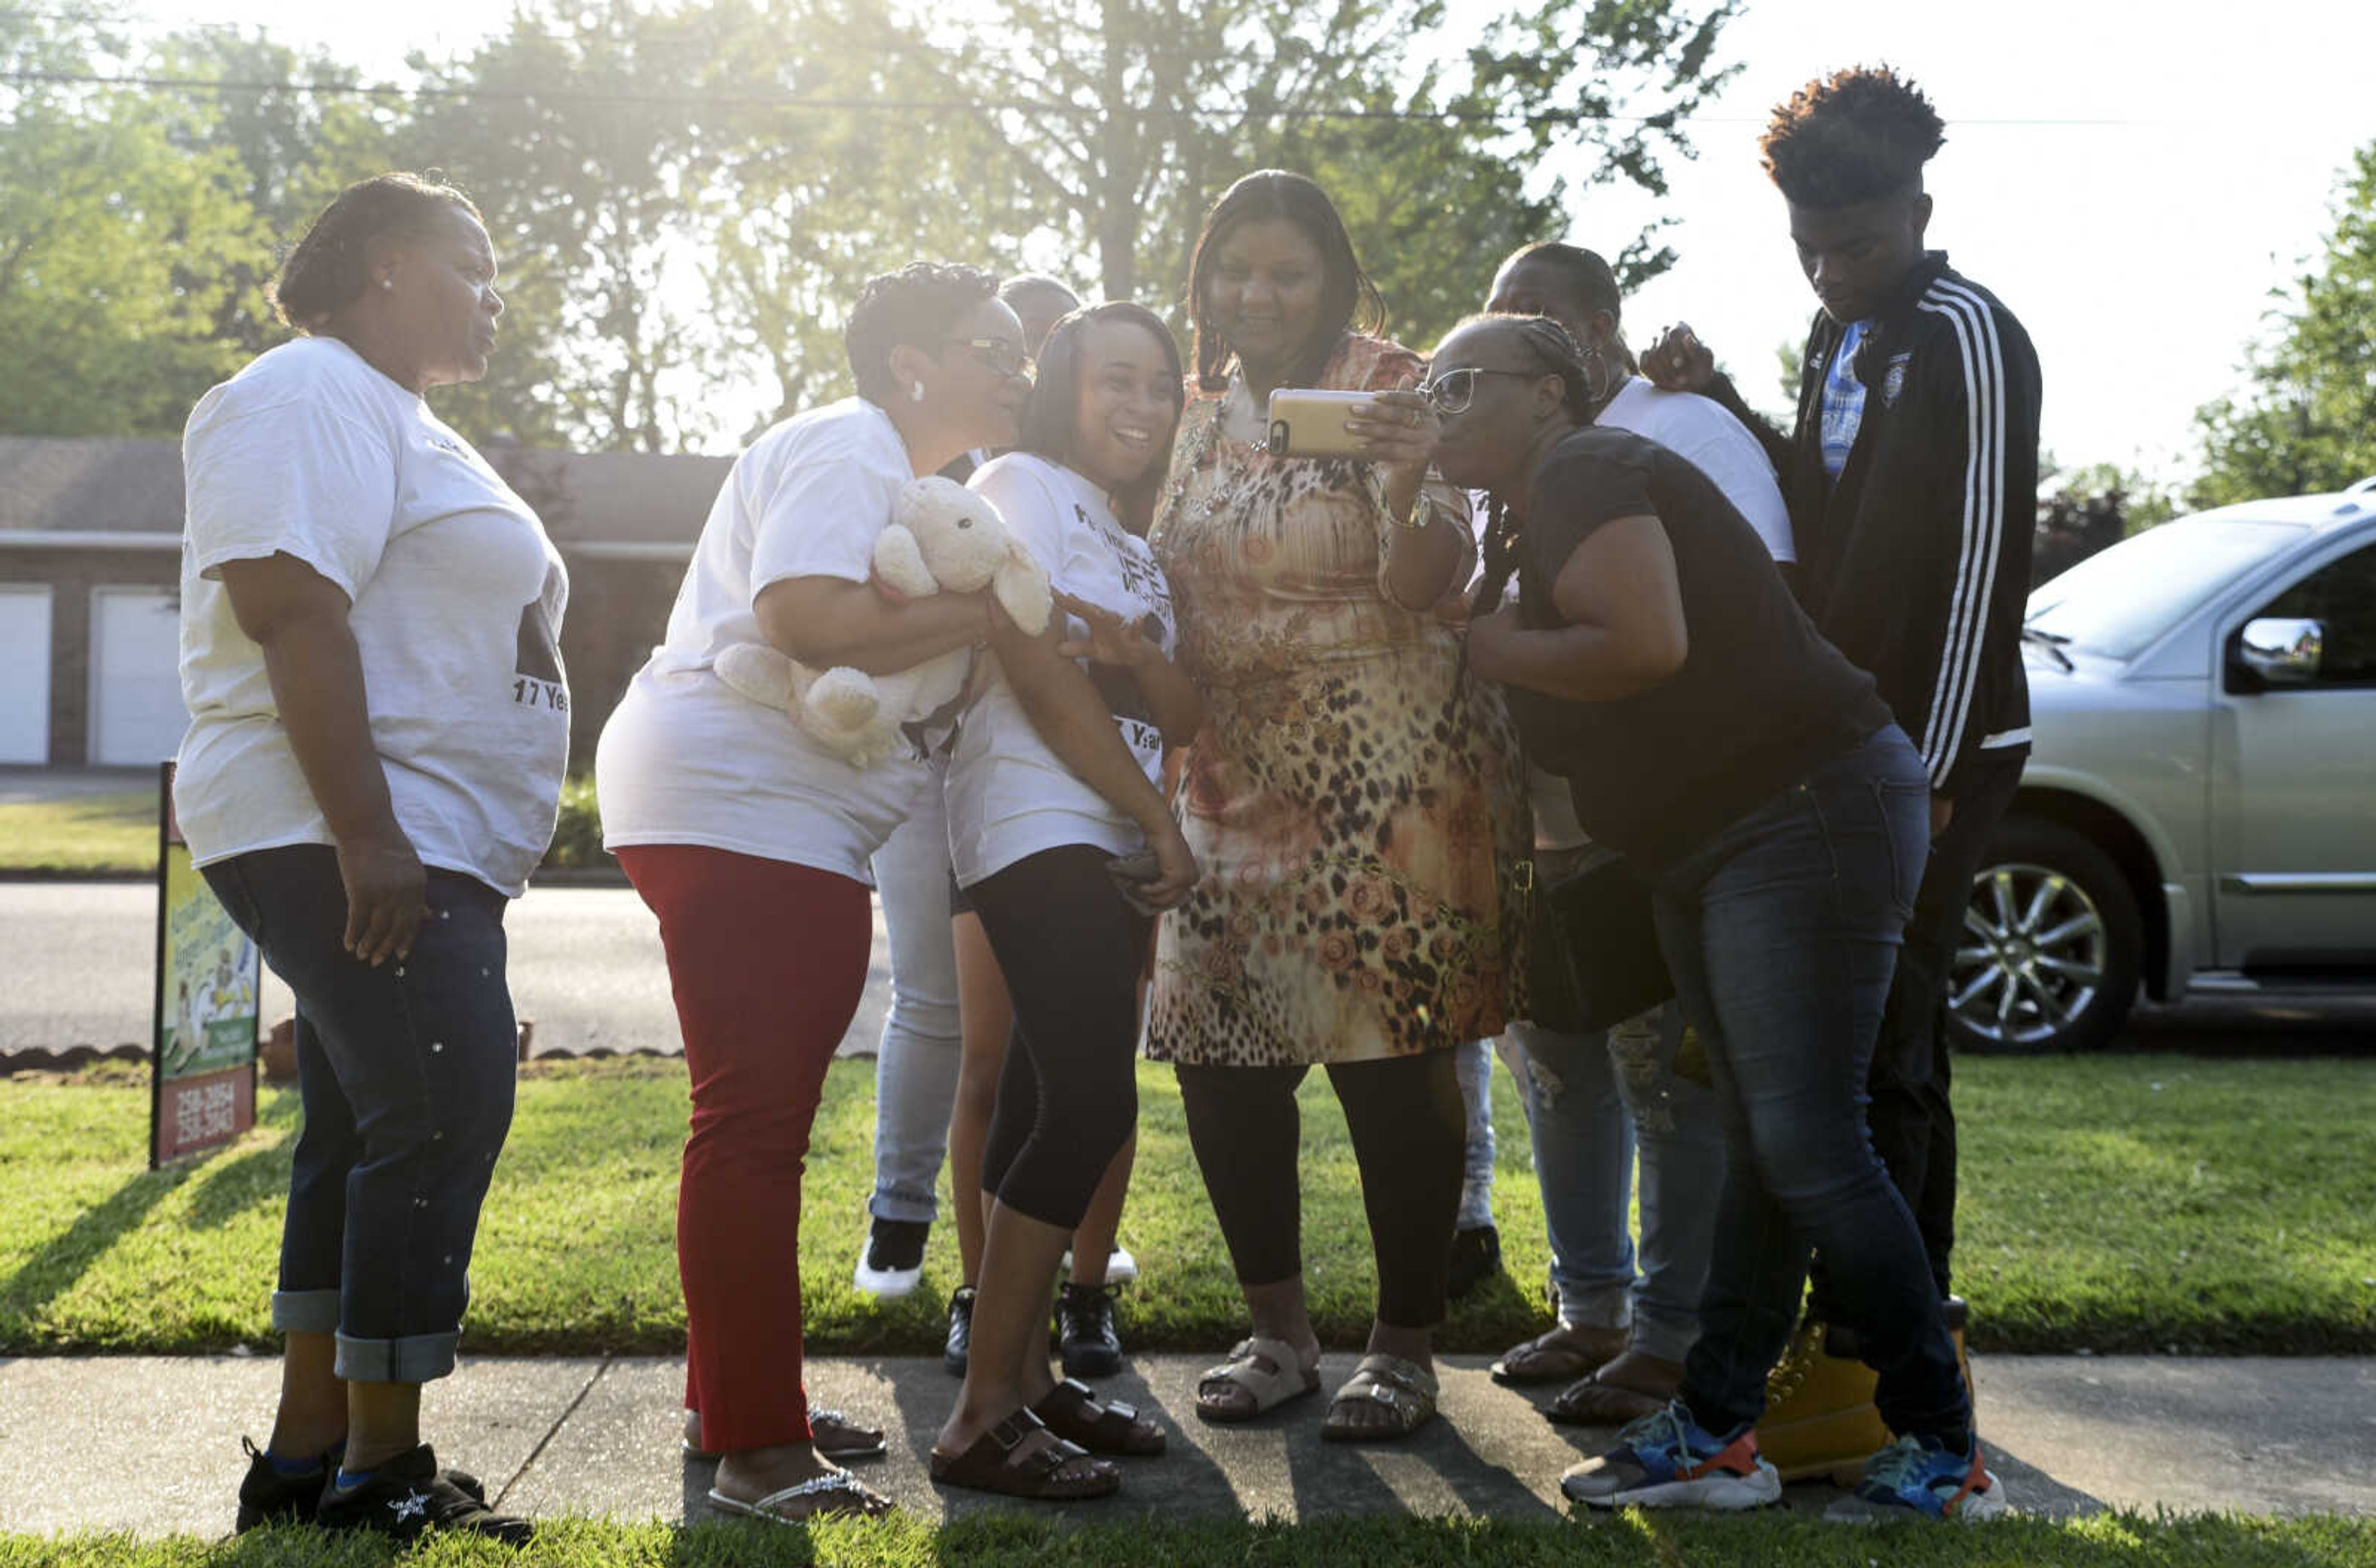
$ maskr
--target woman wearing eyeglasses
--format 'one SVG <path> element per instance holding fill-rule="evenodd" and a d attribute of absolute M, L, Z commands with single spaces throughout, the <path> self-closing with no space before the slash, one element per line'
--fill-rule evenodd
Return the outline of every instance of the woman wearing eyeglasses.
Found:
<path fill-rule="evenodd" d="M 858 396 L 774 425 L 738 457 L 705 525 L 661 645 L 636 677 L 598 746 L 597 778 L 607 843 L 659 921 L 693 1088 L 678 1215 L 678 1252 L 688 1319 L 688 1444 L 721 1455 L 710 1502 L 723 1511 L 784 1521 L 888 1508 L 833 1461 L 884 1451 L 882 1435 L 808 1407 L 802 1388 L 798 1241 L 802 1171 L 826 1067 L 854 1013 L 866 979 L 872 936 L 868 859 L 914 807 L 930 777 L 921 750 L 856 769 L 717 677 L 716 658 L 736 643 L 764 643 L 806 664 L 886 673 L 988 640 L 995 612 L 987 595 L 945 593 L 895 604 L 870 586 L 872 550 L 903 486 L 974 447 L 1011 445 L 1028 390 L 1019 323 L 986 272 L 918 262 L 863 285 L 844 335 Z"/>
<path fill-rule="evenodd" d="M 1199 1383 L 1198 1412 L 1211 1421 L 1240 1421 L 1318 1388 L 1319 1344 L 1305 1309 L 1299 1235 L 1297 1086 L 1313 1064 L 1325 1065 L 1349 1125 L 1377 1263 L 1378 1299 L 1365 1358 L 1332 1404 L 1323 1432 L 1348 1441 L 1399 1438 L 1435 1413 L 1429 1334 L 1444 1311 L 1446 1252 L 1461 1181 L 1465 1120 L 1452 1048 L 1503 1028 L 1515 974 L 1516 889 L 1503 873 L 1526 850 L 1525 808 L 1505 714 L 1497 697 L 1459 677 L 1456 638 L 1431 612 L 1468 576 L 1474 552 L 1461 499 L 1425 481 L 1437 428 L 1413 353 L 1359 330 L 1384 314 L 1332 204 L 1309 179 L 1270 170 L 1242 178 L 1212 208 L 1191 265 L 1196 371 L 1153 542 L 1179 607 L 1182 659 L 1207 698 L 1207 722 L 1187 752 L 1175 807 L 1204 874 L 1188 901 L 1160 921 L 1147 1032 L 1149 1057 L 1175 1064 L 1195 1152 L 1249 1309 L 1253 1332 Z M 1280 386 L 1373 390 L 1348 422 L 1366 457 L 1309 461 L 1267 452 L 1267 395 Z"/>

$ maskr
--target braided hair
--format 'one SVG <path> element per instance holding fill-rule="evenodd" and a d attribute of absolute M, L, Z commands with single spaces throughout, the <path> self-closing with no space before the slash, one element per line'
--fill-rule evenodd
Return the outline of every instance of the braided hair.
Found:
<path fill-rule="evenodd" d="M 1919 187 L 1923 167 L 1945 144 L 1944 123 L 1924 93 L 1889 66 L 1847 68 L 1806 84 L 1776 109 L 1760 141 L 1764 168 L 1788 201 L 1803 208 L 1827 208 L 1857 205 Z"/>
<path fill-rule="evenodd" d="M 476 221 L 481 214 L 466 195 L 434 170 L 422 174 L 392 172 L 350 184 L 329 203 L 282 262 L 267 293 L 278 319 L 303 333 L 316 330 L 362 293 L 373 252 L 385 244 L 427 238 L 451 211 L 458 210 Z"/>
<path fill-rule="evenodd" d="M 1561 406 L 1584 425 L 1591 424 L 1617 387 L 1594 387 L 1581 350 L 1567 329 L 1550 316 L 1504 313 L 1479 313 L 1464 318 L 1453 328 L 1454 334 L 1475 327 L 1503 328 L 1537 361 L 1545 374 L 1559 376 L 1562 383 Z M 1497 498 L 1491 503 L 1488 527 L 1481 546 L 1484 571 L 1470 613 L 1479 616 L 1493 612 L 1515 567 L 1505 505 Z"/>

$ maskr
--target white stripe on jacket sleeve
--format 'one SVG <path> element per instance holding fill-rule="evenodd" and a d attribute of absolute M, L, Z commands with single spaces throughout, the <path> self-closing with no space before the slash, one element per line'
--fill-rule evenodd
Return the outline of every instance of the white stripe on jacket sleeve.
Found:
<path fill-rule="evenodd" d="M 1992 311 L 1985 301 L 1956 283 L 1942 280 L 1927 291 L 1919 308 L 1945 318 L 1954 332 L 1961 360 L 1966 395 L 1966 464 L 1958 559 L 1938 668 L 1920 744 L 1921 755 L 1935 788 L 1943 782 L 1958 759 L 1981 671 L 1988 615 L 2002 552 L 2006 458 L 2006 393 L 2002 349 Z"/>

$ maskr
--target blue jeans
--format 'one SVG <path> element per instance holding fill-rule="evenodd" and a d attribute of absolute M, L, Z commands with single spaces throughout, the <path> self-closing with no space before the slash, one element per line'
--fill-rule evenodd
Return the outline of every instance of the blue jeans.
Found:
<path fill-rule="evenodd" d="M 295 1041 L 303 1123 L 294 1154 L 272 1322 L 282 1332 L 336 1333 L 336 1376 L 349 1381 L 418 1384 L 446 1375 L 454 1368 L 478 1217 L 513 1113 L 517 1032 L 505 975 L 505 897 L 471 877 L 433 868 L 427 873 L 428 915 L 407 958 L 373 968 L 342 950 L 347 904 L 333 849 L 306 844 L 250 852 L 203 868 L 216 897 L 296 996 Z"/>
<path fill-rule="evenodd" d="M 872 1216 L 887 1220 L 930 1223 L 936 1218 L 936 1185 L 945 1151 L 961 1058 L 956 967 L 950 919 L 951 869 L 943 798 L 936 777 L 915 810 L 874 854 L 872 861 L 890 949 L 892 999 L 882 1034 L 877 1060 L 877 1122 L 875 1134 L 875 1182 L 868 1206 Z"/>
<path fill-rule="evenodd" d="M 1683 1027 L 1681 1010 L 1670 1004 L 1603 1033 L 1570 1034 L 1517 1022 L 1505 1037 L 1516 1049 L 1552 1259 L 1551 1273 L 1562 1324 L 1630 1329 L 1633 1348 L 1665 1360 L 1681 1361 L 1699 1334 L 1698 1313 L 1727 1158 L 1722 1124 L 1712 1090 L 1674 1074 Z M 1629 1226 L 1633 1167 L 1638 1150 L 1641 1170 L 1641 1237 L 1638 1256 Z"/>
<path fill-rule="evenodd" d="M 1963 1441 L 1971 1413 L 1919 1229 L 1874 1150 L 1865 1123 L 1866 1082 L 1902 934 L 1915 901 L 1928 853 L 1928 780 L 1911 744 L 1893 724 L 1727 827 L 1652 882 L 1659 933 L 1684 1012 L 1706 1047 L 1730 1150 L 1700 1316 L 1703 1334 L 1687 1359 L 1681 1395 L 1703 1428 L 1726 1433 L 1763 1413 L 1767 1375 L 1797 1325 L 1811 1248 L 1821 1249 L 1843 1317 L 1878 1376 L 1877 1409 L 1893 1431 Z"/>
<path fill-rule="evenodd" d="M 1493 1040 L 1470 1041 L 1455 1048 L 1456 1074 L 1466 1113 L 1463 1180 L 1455 1229 L 1463 1231 L 1491 1227 L 1494 1223 L 1491 1206 L 1497 1144 L 1491 1106 Z"/>

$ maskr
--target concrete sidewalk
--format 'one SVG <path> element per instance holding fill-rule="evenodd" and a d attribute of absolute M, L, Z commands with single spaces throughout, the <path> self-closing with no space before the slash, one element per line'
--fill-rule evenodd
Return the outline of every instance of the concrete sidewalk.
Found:
<path fill-rule="evenodd" d="M 2122 1505 L 2150 1510 L 2376 1514 L 2376 1360 L 1976 1358 L 1985 1438 L 2016 1509 L 2054 1517 Z M 1550 1427 L 1521 1394 L 1491 1384 L 1481 1356 L 1447 1360 L 1440 1419 L 1405 1444 L 1357 1448 L 1320 1442 L 1321 1399 L 1300 1401 L 1250 1427 L 1211 1428 L 1193 1417 L 1192 1388 L 1208 1357 L 1139 1356 L 1101 1391 L 1135 1402 L 1170 1427 L 1171 1452 L 1160 1459 L 1128 1461 L 1121 1496 L 1075 1510 L 1079 1518 L 1124 1519 L 1154 1512 L 1301 1518 L 1351 1512 L 1550 1516 L 1566 1511 L 1556 1480 L 1567 1464 L 1604 1444 L 1609 1433 Z M 270 1358 L 26 1358 L 0 1362 L 0 1529 L 37 1532 L 92 1527 L 215 1536 L 228 1530 L 243 1460 L 238 1437 L 266 1432 L 279 1371 Z M 682 1360 L 620 1359 L 472 1360 L 429 1393 L 428 1423 L 443 1461 L 479 1473 L 505 1508 L 527 1513 L 699 1518 L 712 1467 L 678 1452 Z M 923 1459 L 956 1387 L 935 1360 L 825 1360 L 810 1363 L 812 1398 L 891 1429 L 890 1455 L 858 1468 L 869 1481 L 929 1520 L 985 1508 L 1043 1508 L 933 1487 Z M 1792 1505 L 1817 1509 L 1835 1493 L 1825 1485 L 1791 1488 Z M 1338 1353 L 1324 1364 L 1324 1390 L 1349 1376 L 1354 1357 Z M 125 1455 L 178 1456 L 142 1466 L 140 1485 L 126 1486 Z"/>

